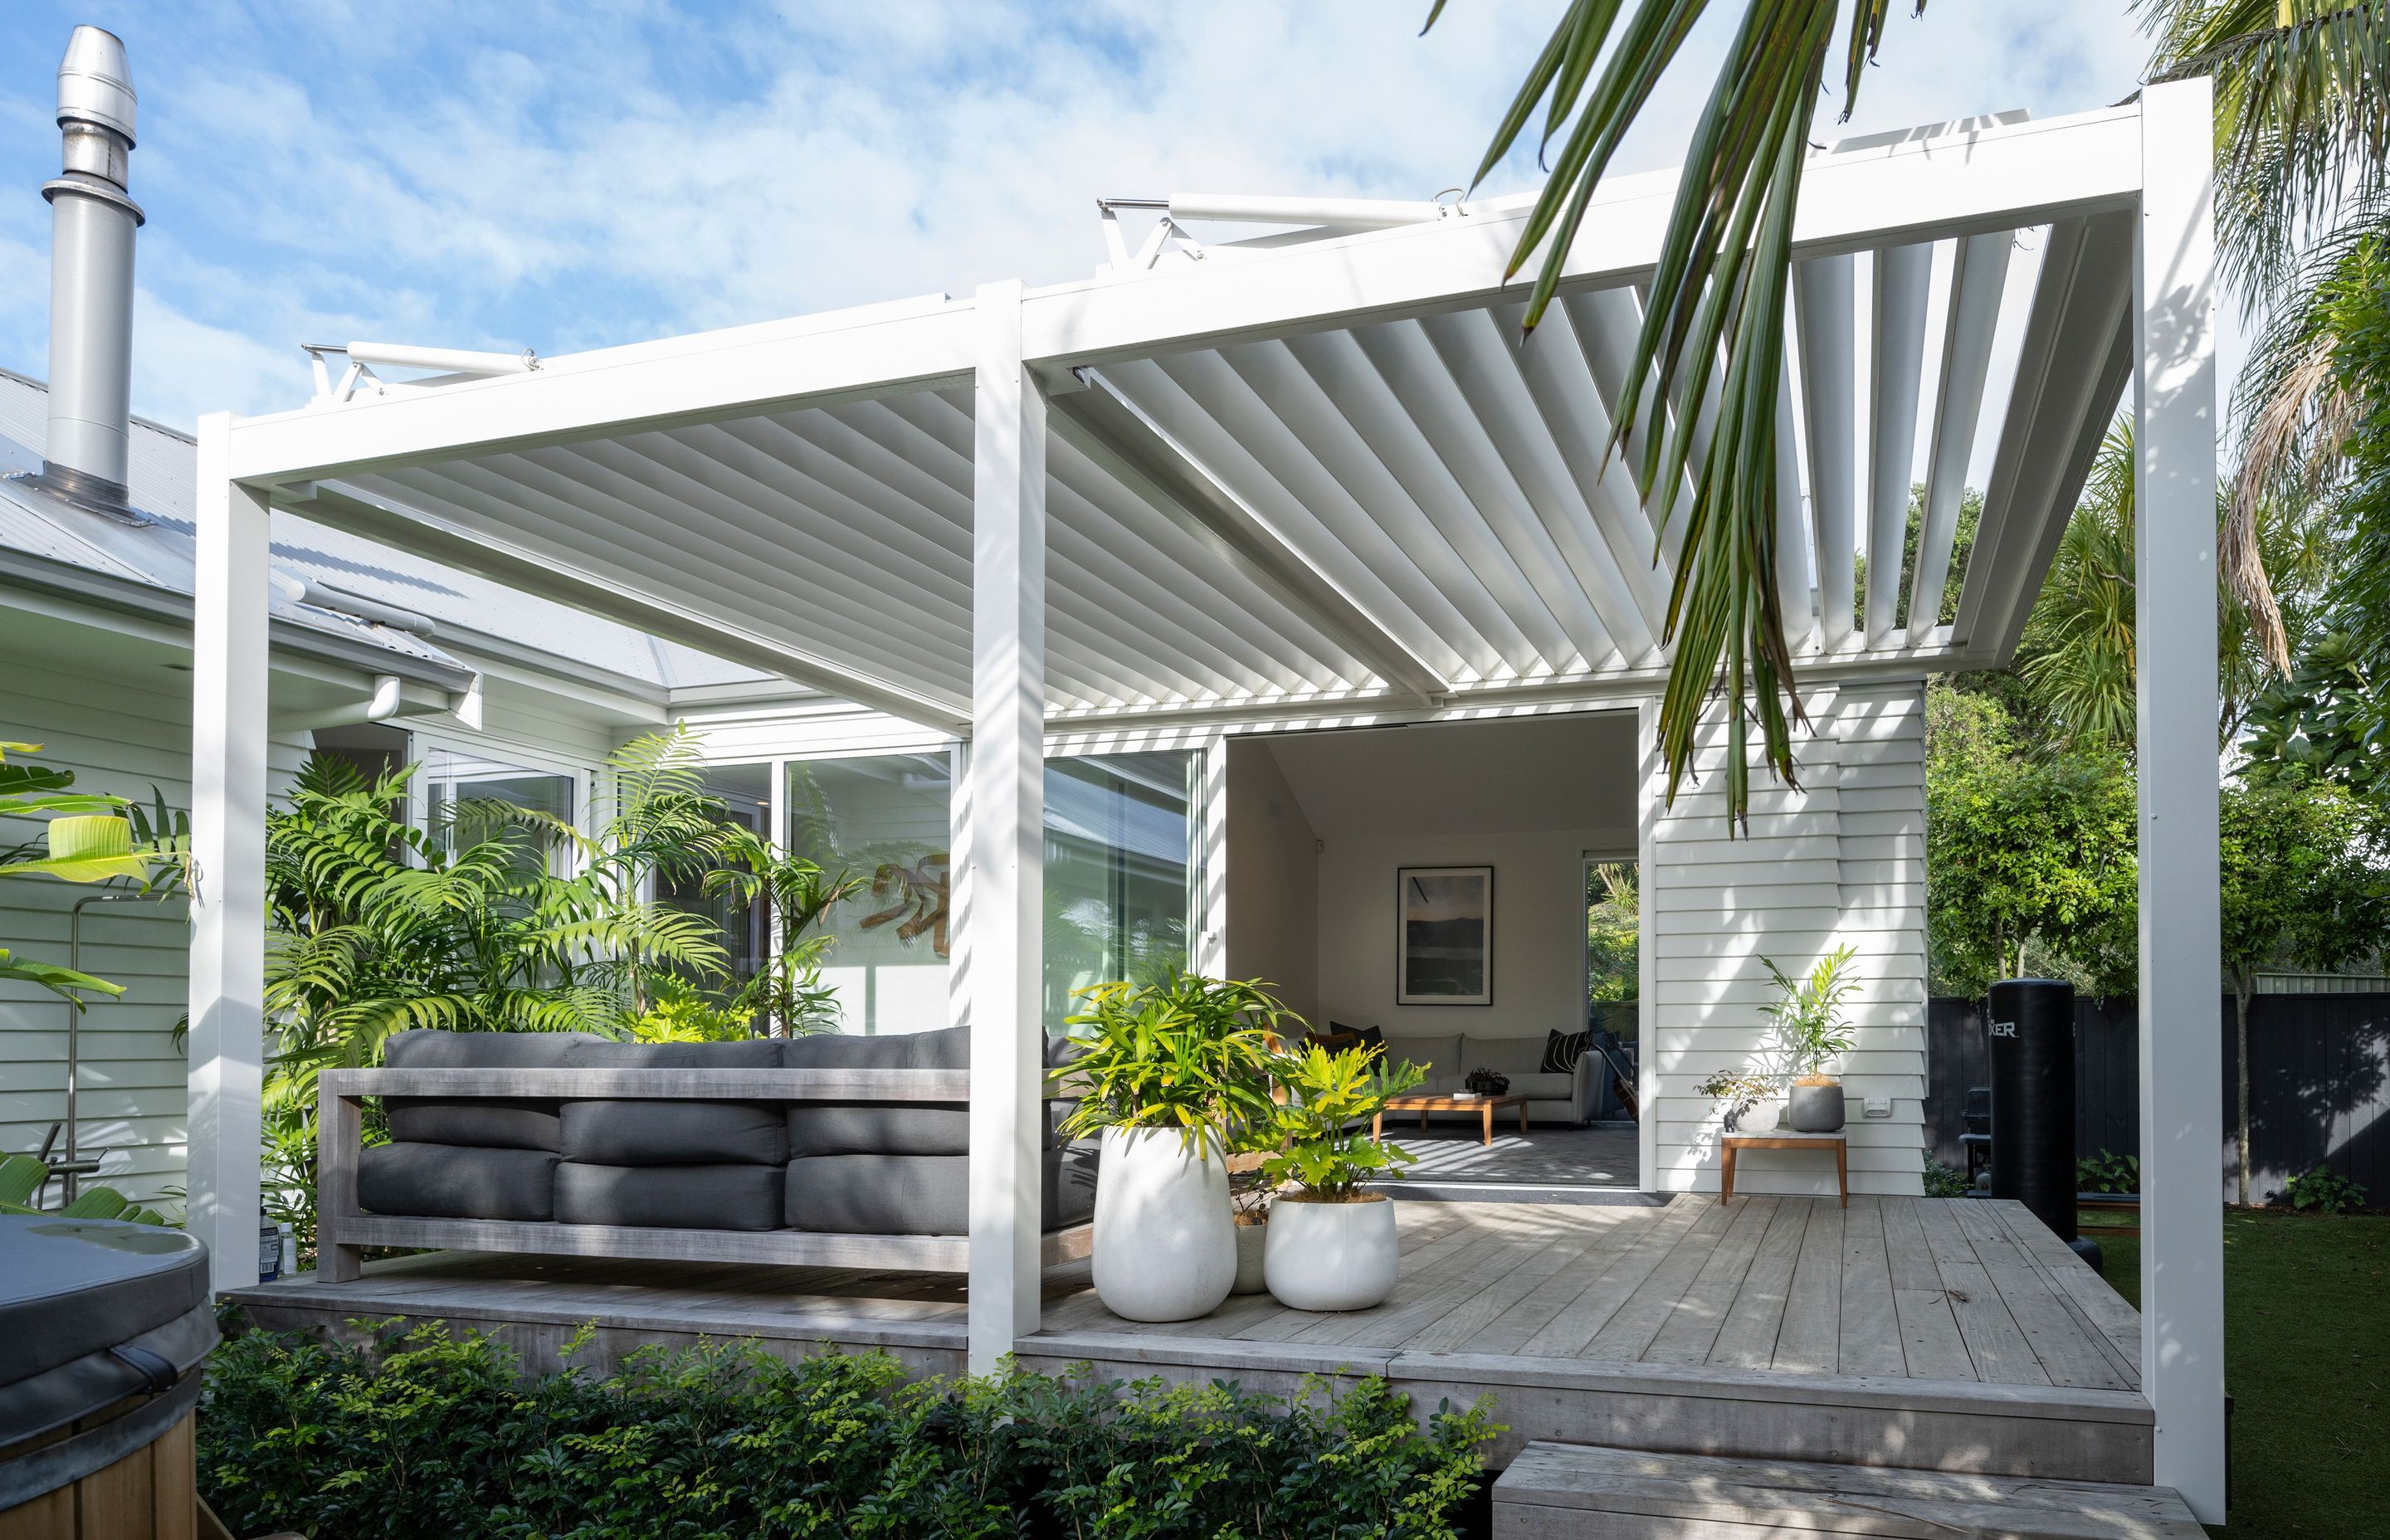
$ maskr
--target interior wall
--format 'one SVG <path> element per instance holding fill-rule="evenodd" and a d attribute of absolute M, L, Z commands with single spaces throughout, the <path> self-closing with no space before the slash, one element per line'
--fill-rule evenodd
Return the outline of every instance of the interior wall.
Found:
<path fill-rule="evenodd" d="M 1319 994 L 1324 1015 L 1356 1028 L 1376 1025 L 1393 1037 L 1463 1032 L 1479 1037 L 1541 1038 L 1550 1030 L 1578 1031 L 1585 1021 L 1583 856 L 1589 850 L 1610 854 L 1633 850 L 1630 831 L 1588 828 L 1559 830 L 1421 835 L 1403 832 L 1330 839 L 1320 862 L 1318 890 Z M 1397 871 L 1405 866 L 1493 866 L 1493 1000 L 1490 1006 L 1405 1006 L 1397 1003 Z"/>
<path fill-rule="evenodd" d="M 1291 974 L 1304 965 L 1290 954 L 1308 949 L 1318 1019 L 1404 1035 L 1446 1032 L 1527 1038 L 1584 1024 L 1584 854 L 1630 855 L 1636 848 L 1638 764 L 1631 713 L 1596 712 L 1283 735 L 1231 742 L 1230 886 L 1231 972 L 1248 976 L 1239 956 L 1262 956 Z M 1494 866 L 1493 1004 L 1484 1007 L 1397 1005 L 1397 871 L 1407 865 Z M 1321 850 L 1311 872 L 1284 866 L 1287 831 Z M 1277 853 L 1240 861 L 1240 839 Z M 1309 891 L 1309 914 L 1291 914 Z"/>
<path fill-rule="evenodd" d="M 1226 831 L 1227 970 L 1230 978 L 1269 980 L 1283 1002 L 1308 1021 L 1320 1021 L 1319 861 L 1317 833 L 1266 739 L 1241 738 L 1229 741 L 1227 777 L 1227 815 Z"/>

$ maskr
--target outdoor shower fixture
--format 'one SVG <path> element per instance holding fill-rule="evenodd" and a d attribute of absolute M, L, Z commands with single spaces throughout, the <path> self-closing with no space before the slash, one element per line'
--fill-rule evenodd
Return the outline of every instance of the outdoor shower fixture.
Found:
<path fill-rule="evenodd" d="M 132 322 L 135 232 L 145 217 L 127 192 L 136 102 L 123 45 L 115 35 L 93 25 L 75 26 L 57 74 L 57 122 L 62 135 L 62 172 L 41 189 L 52 209 L 53 246 L 47 439 L 42 481 L 72 500 L 120 514 L 127 509 Z"/>

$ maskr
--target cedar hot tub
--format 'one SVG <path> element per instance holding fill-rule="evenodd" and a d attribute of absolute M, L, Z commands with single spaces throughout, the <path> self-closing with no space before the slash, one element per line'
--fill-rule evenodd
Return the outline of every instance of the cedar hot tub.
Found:
<path fill-rule="evenodd" d="M 203 1359 L 217 1341 L 204 1246 L 180 1231 L 159 1226 L 46 1215 L 0 1215 L 0 1540 L 141 1540 L 192 1534 L 195 1510 L 192 1419 Z"/>

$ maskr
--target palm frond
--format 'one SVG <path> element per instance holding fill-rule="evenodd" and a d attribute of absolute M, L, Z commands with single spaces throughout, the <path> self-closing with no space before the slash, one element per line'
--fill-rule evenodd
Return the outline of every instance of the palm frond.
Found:
<path fill-rule="evenodd" d="M 2153 80 L 2207 74 L 2215 79 L 2219 255 L 2225 273 L 2253 308 L 2280 289 L 2296 264 L 2302 246 L 2353 205 L 2381 196 L 2390 182 L 2390 5 L 2370 0 L 2141 0 L 2147 28 L 2154 38 Z"/>
<path fill-rule="evenodd" d="M 1794 781 L 1791 730 L 1805 722 L 1776 587 L 1776 438 L 1792 224 L 1816 103 L 1842 0 L 1749 0 L 1707 102 L 1694 122 L 1680 183 L 1654 272 L 1610 449 L 1640 443 L 1639 482 L 1656 496 L 1656 521 L 1683 517 L 1682 548 L 1662 636 L 1673 648 L 1659 728 L 1671 802 L 1692 764 L 1699 726 L 1714 698 L 1725 704 L 1728 809 L 1739 827 L 1748 807 L 1750 728 L 1758 727 L 1761 759 L 1780 780 Z M 1547 102 L 1542 142 L 1561 147 L 1509 259 L 1506 280 L 1544 251 L 1523 319 L 1531 331 L 1559 289 L 1574 238 L 1616 148 L 1707 6 L 1707 0 L 1642 0 L 1619 29 L 1619 0 L 1573 0 L 1496 130 L 1477 173 L 1481 180 L 1508 155 L 1540 101 Z M 1844 113 L 1880 43 L 1892 0 L 1851 0 Z M 1679 494 L 1693 453 L 1695 411 L 1716 379 L 1719 407 L 1690 499 Z"/>

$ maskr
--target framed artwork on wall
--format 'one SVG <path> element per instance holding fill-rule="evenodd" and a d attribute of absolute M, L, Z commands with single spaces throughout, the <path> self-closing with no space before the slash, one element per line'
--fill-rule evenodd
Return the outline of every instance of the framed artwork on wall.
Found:
<path fill-rule="evenodd" d="M 1492 928 L 1495 870 L 1491 866 L 1407 866 L 1398 868 L 1397 1001 L 1398 1005 L 1490 1006 L 1493 1002 Z"/>

